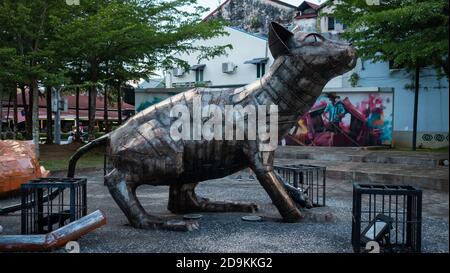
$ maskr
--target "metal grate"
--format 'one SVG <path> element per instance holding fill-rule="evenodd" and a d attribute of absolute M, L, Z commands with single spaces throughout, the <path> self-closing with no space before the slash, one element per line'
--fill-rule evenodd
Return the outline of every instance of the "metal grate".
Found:
<path fill-rule="evenodd" d="M 326 167 L 315 166 L 309 165 L 288 165 L 286 166 L 274 166 L 275 171 L 283 177 L 285 181 L 294 187 L 306 192 L 309 198 L 313 203 L 313 205 L 317 207 L 326 205 Z"/>
<path fill-rule="evenodd" d="M 87 179 L 61 178 L 42 178 L 29 181 L 21 186 L 22 199 L 21 230 L 21 234 L 44 234 L 52 231 L 69 223 L 79 219 L 87 214 L 86 193 L 86 189 Z"/>
<path fill-rule="evenodd" d="M 352 244 L 355 252 L 361 252 L 361 248 L 365 250 L 365 244 L 369 241 L 377 241 L 380 246 L 380 251 L 387 252 L 421 252 L 422 200 L 422 191 L 414 187 L 410 186 L 381 185 L 363 184 L 354 183 L 353 188 Z M 381 233 L 386 233 L 381 238 L 377 239 Z"/>

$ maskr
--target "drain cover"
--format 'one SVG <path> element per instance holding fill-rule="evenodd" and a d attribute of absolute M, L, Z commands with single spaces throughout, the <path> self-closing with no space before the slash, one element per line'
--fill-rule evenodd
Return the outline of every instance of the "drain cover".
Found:
<path fill-rule="evenodd" d="M 245 221 L 256 222 L 262 221 L 262 217 L 253 215 L 248 215 L 250 216 L 243 216 L 241 219 Z"/>
<path fill-rule="evenodd" d="M 200 214 L 187 214 L 183 216 L 184 219 L 189 220 L 196 220 L 202 218 L 202 215 Z"/>

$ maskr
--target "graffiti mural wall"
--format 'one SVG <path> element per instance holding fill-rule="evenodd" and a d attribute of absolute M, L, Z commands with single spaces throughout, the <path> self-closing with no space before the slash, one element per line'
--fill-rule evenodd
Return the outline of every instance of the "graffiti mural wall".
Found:
<path fill-rule="evenodd" d="M 391 145 L 392 141 L 393 119 L 393 93 L 387 93 L 371 92 L 365 93 L 357 92 L 340 92 L 338 93 L 325 93 L 321 95 L 309 113 L 305 115 L 291 131 L 291 132 L 286 138 L 286 145 L 330 146 L 366 146 Z"/>

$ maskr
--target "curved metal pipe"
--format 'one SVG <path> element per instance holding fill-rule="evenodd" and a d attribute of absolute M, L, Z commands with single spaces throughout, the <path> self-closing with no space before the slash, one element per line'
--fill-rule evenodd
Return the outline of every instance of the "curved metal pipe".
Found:
<path fill-rule="evenodd" d="M 38 235 L 6 235 L 0 236 L 0 252 L 17 252 L 40 251 L 48 251 L 65 246 L 69 241 L 73 241 L 90 232 L 106 224 L 106 216 L 99 210 L 94 212 L 56 230 L 46 234 Z"/>

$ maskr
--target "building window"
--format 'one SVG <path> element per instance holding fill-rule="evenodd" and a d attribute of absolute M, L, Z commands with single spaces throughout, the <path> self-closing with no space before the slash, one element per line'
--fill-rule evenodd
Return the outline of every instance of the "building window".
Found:
<path fill-rule="evenodd" d="M 333 17 L 328 17 L 328 28 L 329 32 L 331 30 L 335 30 L 335 18 Z"/>
<path fill-rule="evenodd" d="M 266 64 L 264 63 L 258 63 L 257 66 L 257 78 L 260 78 L 264 76 L 266 67 L 265 68 Z"/>
<path fill-rule="evenodd" d="M 203 70 L 197 69 L 199 70 L 195 70 L 196 82 L 203 82 Z"/>

